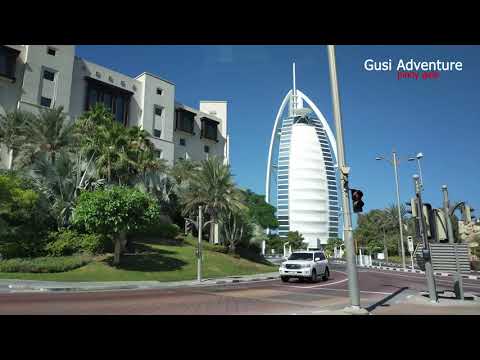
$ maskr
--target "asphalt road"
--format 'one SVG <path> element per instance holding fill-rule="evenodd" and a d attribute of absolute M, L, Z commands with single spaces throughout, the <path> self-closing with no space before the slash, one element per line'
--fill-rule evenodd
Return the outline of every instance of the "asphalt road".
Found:
<path fill-rule="evenodd" d="M 283 283 L 279 280 L 271 280 L 248 283 L 191 288 L 156 290 L 133 290 L 71 293 L 36 293 L 14 292 L 0 294 L 0 314 L 216 314 L 220 315 L 253 314 L 325 314 L 342 309 L 349 304 L 348 291 L 348 282 L 344 268 L 339 266 L 331 272 L 331 279 L 326 282 L 311 283 L 292 280 L 288 283 Z M 402 273 L 364 269 L 359 269 L 361 304 L 374 314 L 388 313 L 389 305 L 414 292 L 426 290 L 425 276 L 421 274 Z M 480 281 L 464 279 L 465 292 L 480 295 Z M 437 277 L 437 290 L 453 290 L 453 279 L 445 277 Z"/>

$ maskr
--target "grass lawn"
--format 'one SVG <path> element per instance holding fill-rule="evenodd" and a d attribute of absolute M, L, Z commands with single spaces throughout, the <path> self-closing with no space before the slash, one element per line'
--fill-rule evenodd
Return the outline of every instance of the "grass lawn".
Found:
<path fill-rule="evenodd" d="M 117 268 L 110 265 L 112 256 L 106 256 L 79 268 L 70 271 L 59 273 L 0 273 L 0 278 L 7 279 L 18 279 L 64 281 L 175 281 L 196 279 L 196 264 L 195 248 L 186 242 L 180 245 L 167 244 L 163 242 L 143 240 L 145 241 L 135 243 L 136 247 L 141 252 L 138 254 L 126 255 L 122 257 L 121 265 Z M 272 266 L 268 264 L 235 257 L 217 252 L 204 250 L 203 272 L 202 276 L 206 278 L 274 272 L 278 270 L 278 266 Z"/>

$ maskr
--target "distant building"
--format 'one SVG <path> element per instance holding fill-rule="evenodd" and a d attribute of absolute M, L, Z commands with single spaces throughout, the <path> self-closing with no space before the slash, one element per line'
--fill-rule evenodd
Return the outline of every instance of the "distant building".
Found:
<path fill-rule="evenodd" d="M 336 167 L 332 154 L 336 154 L 336 142 L 332 132 L 324 117 L 312 101 L 295 86 L 295 68 L 294 66 L 293 87 L 286 95 L 278 111 L 271 138 L 268 160 L 266 182 L 266 201 L 277 206 L 277 218 L 279 225 L 278 233 L 280 237 L 286 237 L 289 231 L 297 231 L 301 233 L 310 248 L 318 248 L 327 243 L 329 238 L 338 238 L 339 210 L 336 174 Z M 276 171 L 276 177 L 272 177 L 272 171 Z M 272 190 L 276 190 L 276 201 Z M 304 102 L 309 106 L 304 108 Z M 273 187 L 272 182 L 277 183 Z"/>
<path fill-rule="evenodd" d="M 175 85 L 169 81 L 145 72 L 133 78 L 75 56 L 75 45 L 0 45 L 0 115 L 18 109 L 35 112 L 40 109 L 63 106 L 65 113 L 70 117 L 75 119 L 97 102 L 102 102 L 111 110 L 117 121 L 127 126 L 140 126 L 151 134 L 151 140 L 155 146 L 158 156 L 172 164 L 179 159 L 203 160 L 211 156 L 218 156 L 229 162 L 229 140 L 227 122 L 227 101 L 201 101 L 198 110 L 179 103 L 175 101 Z M 6 167 L 8 156 L 0 150 L 0 167 Z"/>

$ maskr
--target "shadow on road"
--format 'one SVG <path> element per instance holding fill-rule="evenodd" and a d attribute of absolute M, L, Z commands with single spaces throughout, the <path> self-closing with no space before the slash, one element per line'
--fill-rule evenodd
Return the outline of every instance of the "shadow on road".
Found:
<path fill-rule="evenodd" d="M 403 288 L 399 288 L 398 290 L 384 298 L 378 302 L 373 304 L 366 308 L 366 309 L 368 312 L 372 312 L 373 310 L 379 306 L 390 306 L 387 304 L 385 304 L 399 294 L 408 289 L 408 287 L 401 287 Z"/>

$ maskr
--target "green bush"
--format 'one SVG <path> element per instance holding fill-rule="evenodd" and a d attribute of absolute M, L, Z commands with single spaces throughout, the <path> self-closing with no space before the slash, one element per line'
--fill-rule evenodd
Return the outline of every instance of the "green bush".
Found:
<path fill-rule="evenodd" d="M 46 246 L 45 249 L 48 255 L 53 256 L 65 256 L 72 255 L 77 253 L 98 254 L 105 252 L 108 240 L 105 236 L 94 234 L 82 234 L 75 231 L 66 229 L 56 232 L 51 232 L 49 235 L 49 242 Z"/>
<path fill-rule="evenodd" d="M 0 253 L 6 258 L 30 256 L 28 257 L 42 256 L 45 244 L 45 240 L 48 232 L 55 224 L 54 220 L 50 213 L 47 199 L 33 181 L 28 178 L 13 172 L 8 172 L 0 171 Z"/>
<path fill-rule="evenodd" d="M 83 234 L 81 241 L 81 251 L 86 253 L 95 255 L 96 254 L 102 254 L 106 252 L 112 251 L 112 241 L 107 236 L 99 234 Z"/>
<path fill-rule="evenodd" d="M 24 258 L 17 258 L 0 261 L 0 272 L 12 273 L 16 272 L 29 273 L 48 273 L 63 272 L 84 266 L 93 260 L 91 256 L 80 255 L 82 256 L 52 257 Z"/>
<path fill-rule="evenodd" d="M 216 244 L 212 244 L 206 241 L 202 241 L 202 249 L 204 250 L 217 252 L 224 253 L 228 253 L 228 248 L 225 246 Z M 193 237 L 191 234 L 188 234 L 185 240 L 185 242 L 191 245 L 192 246 L 198 246 L 198 238 Z"/>
<path fill-rule="evenodd" d="M 154 236 L 166 239 L 173 239 L 179 235 L 180 233 L 180 227 L 175 224 L 162 223 L 160 222 L 147 227 L 144 231 L 140 232 L 144 235 Z"/>

